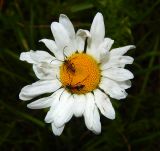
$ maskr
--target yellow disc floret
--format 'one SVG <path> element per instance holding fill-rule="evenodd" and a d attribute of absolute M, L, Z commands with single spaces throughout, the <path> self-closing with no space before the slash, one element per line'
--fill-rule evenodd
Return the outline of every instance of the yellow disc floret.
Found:
<path fill-rule="evenodd" d="M 82 94 L 93 91 L 95 89 L 96 89 L 100 81 L 100 70 L 98 64 L 94 58 L 87 54 L 83 53 L 75 53 L 66 59 L 60 68 L 60 80 L 62 83 L 62 84 L 69 92 L 77 94 Z"/>

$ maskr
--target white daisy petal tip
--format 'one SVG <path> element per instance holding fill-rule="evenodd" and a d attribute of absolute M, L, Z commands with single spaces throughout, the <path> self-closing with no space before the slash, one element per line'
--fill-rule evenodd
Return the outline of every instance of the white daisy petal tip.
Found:
<path fill-rule="evenodd" d="M 25 52 L 23 52 L 20 54 L 20 58 L 18 58 L 22 61 L 24 61 L 25 57 Z"/>
<path fill-rule="evenodd" d="M 126 45 L 128 46 L 118 47 L 120 48 L 115 48 L 110 51 L 110 55 L 111 57 L 118 56 L 122 56 L 130 50 L 134 49 L 137 47 L 134 45 Z"/>
<path fill-rule="evenodd" d="M 38 41 L 39 42 L 43 42 L 44 43 L 46 39 L 45 38 Z"/>
<path fill-rule="evenodd" d="M 53 37 L 55 32 L 58 28 L 59 31 L 59 27 L 60 29 L 62 25 L 60 23 L 56 22 L 52 22 L 51 25 L 51 30 L 53 34 Z"/>
<path fill-rule="evenodd" d="M 104 39 L 105 32 L 105 28 L 103 15 L 99 12 L 95 15 L 95 16 L 92 23 L 90 31 L 93 36 L 100 36 L 98 37 L 91 37 L 93 38 L 95 43 L 100 42 L 98 41 Z"/>
<path fill-rule="evenodd" d="M 34 104 L 33 106 L 31 102 L 30 104 L 27 104 L 27 107 L 31 109 L 34 109 Z"/>
<path fill-rule="evenodd" d="M 133 64 L 134 60 L 134 58 L 132 57 L 130 57 L 130 64 Z"/>
<path fill-rule="evenodd" d="M 131 50 L 136 48 L 136 46 L 134 45 L 128 45 L 123 47 L 127 49 L 127 50 Z M 121 47 L 120 46 L 120 48 L 121 48 Z M 117 47 L 117 49 L 118 49 L 118 48 Z"/>
<path fill-rule="evenodd" d="M 109 51 L 114 43 L 114 40 L 110 38 L 105 38 L 104 40 L 106 49 Z"/>
<path fill-rule="evenodd" d="M 133 79 L 134 77 L 134 76 L 132 72 L 130 72 L 130 78 L 126 80 Z"/>
<path fill-rule="evenodd" d="M 27 61 L 29 63 L 33 63 L 34 62 L 32 58 L 30 56 L 30 52 L 32 52 L 32 50 L 28 52 L 22 52 L 20 55 L 19 59 L 22 61 Z"/>
<path fill-rule="evenodd" d="M 128 50 L 126 51 L 136 49 L 136 46 L 134 45 L 129 45 L 125 47 L 128 47 Z"/>
<path fill-rule="evenodd" d="M 50 107 L 52 103 L 53 99 L 51 96 L 49 97 L 45 97 L 37 100 L 28 104 L 27 107 L 31 109 L 41 109 Z"/>
<path fill-rule="evenodd" d="M 24 97 L 26 96 L 21 93 L 23 92 L 20 92 L 19 97 L 20 100 L 25 101 L 31 100 L 32 99 L 28 97 Z"/>
<path fill-rule="evenodd" d="M 97 12 L 95 16 L 95 18 L 98 17 L 102 17 L 103 19 L 103 16 L 101 12 Z"/>
<path fill-rule="evenodd" d="M 136 46 L 134 45 L 133 45 L 124 46 L 127 48 L 127 52 L 129 50 L 136 49 Z"/>
<path fill-rule="evenodd" d="M 129 64 L 133 64 L 134 60 L 134 58 L 129 56 L 122 56 L 120 59 L 120 63 Z"/>
<path fill-rule="evenodd" d="M 51 30 L 55 25 L 58 25 L 60 23 L 53 21 L 55 22 L 52 22 L 50 26 L 51 26 Z"/>
<path fill-rule="evenodd" d="M 59 23 L 61 23 L 67 31 L 69 35 L 69 37 L 73 40 L 75 37 L 75 32 L 74 27 L 72 23 L 68 17 L 64 14 L 60 14 L 59 21 Z"/>
<path fill-rule="evenodd" d="M 64 21 L 70 24 L 70 26 L 73 26 L 70 20 L 66 14 L 60 14 L 59 18 L 59 22 L 63 24 Z"/>
<path fill-rule="evenodd" d="M 53 121 L 51 124 L 52 130 L 55 136 L 60 136 L 62 133 L 64 129 L 65 125 L 64 125 L 61 127 L 56 127 Z"/>
<path fill-rule="evenodd" d="M 67 15 L 63 14 L 60 14 L 60 18 L 67 18 L 68 19 Z"/>
<path fill-rule="evenodd" d="M 112 120 L 114 120 L 116 116 L 115 115 L 115 110 L 114 112 L 113 110 L 111 115 L 108 115 L 108 118 Z"/>
<path fill-rule="evenodd" d="M 52 40 L 45 38 L 42 39 L 37 42 L 44 43 L 46 45 L 47 42 L 52 41 Z"/>
<path fill-rule="evenodd" d="M 130 49 L 135 49 L 137 47 L 134 45 L 130 45 Z"/>
<path fill-rule="evenodd" d="M 91 35 L 89 31 L 87 30 L 79 29 L 77 32 L 77 36 L 81 36 L 86 38 L 87 37 L 91 38 Z"/>
<path fill-rule="evenodd" d="M 46 123 L 51 123 L 55 120 L 53 120 L 54 117 L 52 115 L 53 111 L 49 110 L 47 113 L 47 114 L 44 120 Z"/>
<path fill-rule="evenodd" d="M 110 68 L 110 69 L 102 71 L 102 75 L 106 78 L 107 78 L 117 81 L 125 81 L 131 79 L 135 78 L 134 77 L 133 73 L 126 69 L 120 68 Z"/>

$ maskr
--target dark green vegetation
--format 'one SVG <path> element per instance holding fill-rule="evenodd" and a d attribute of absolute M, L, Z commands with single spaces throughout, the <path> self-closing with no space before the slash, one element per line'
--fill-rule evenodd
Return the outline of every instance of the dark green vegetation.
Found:
<path fill-rule="evenodd" d="M 0 0 L 0 83 L 1 87 L 0 92 L 0 150 L 5 151 L 21 151 L 25 150 L 38 151 L 58 150 L 75 151 L 77 150 L 92 151 L 100 150 L 105 151 L 160 151 L 160 87 L 160 50 L 160 0 L 153 1 L 149 0 L 84 0 L 80 1 L 76 0 L 30 0 Z M 87 130 L 85 126 L 83 118 L 78 119 L 74 118 L 67 124 L 63 134 L 59 137 L 54 136 L 50 128 L 50 124 L 45 124 L 43 120 L 47 110 L 31 110 L 26 107 L 27 103 L 19 100 L 18 95 L 22 87 L 28 84 L 33 83 L 36 79 L 34 74 L 30 65 L 24 62 L 19 61 L 19 54 L 23 51 L 42 49 L 47 50 L 43 44 L 37 42 L 43 38 L 52 38 L 50 27 L 51 21 L 57 21 L 60 13 L 63 13 L 68 15 L 76 28 L 85 28 L 89 29 L 92 19 L 98 10 L 104 14 L 107 36 L 115 40 L 114 48 L 130 44 L 136 44 L 137 50 L 132 50 L 128 53 L 135 58 L 134 64 L 127 67 L 134 73 L 135 77 L 132 81 L 134 85 L 128 91 L 129 94 L 127 99 L 119 101 L 111 100 L 116 110 L 116 119 L 112 121 L 101 116 L 102 126 L 102 133 L 98 136 Z"/>

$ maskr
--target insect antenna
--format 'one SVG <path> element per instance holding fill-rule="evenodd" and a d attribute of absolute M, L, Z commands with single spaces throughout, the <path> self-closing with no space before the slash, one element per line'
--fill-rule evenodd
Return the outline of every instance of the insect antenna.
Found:
<path fill-rule="evenodd" d="M 55 60 L 51 60 L 50 65 L 53 61 L 57 61 L 56 60 L 61 62 L 65 62 L 64 61 L 57 59 L 53 59 Z"/>
<path fill-rule="evenodd" d="M 61 82 L 57 75 L 56 76 L 57 80 L 61 83 Z"/>
<path fill-rule="evenodd" d="M 64 93 L 65 89 L 64 89 L 60 95 L 59 100 L 59 102 L 63 93 Z"/>
<path fill-rule="evenodd" d="M 49 63 L 51 63 L 56 60 L 61 62 L 65 62 L 65 61 L 67 58 L 67 56 L 64 52 L 65 48 L 69 46 L 65 46 L 63 49 L 63 53 L 64 61 L 56 58 L 56 59 L 53 60 Z"/>

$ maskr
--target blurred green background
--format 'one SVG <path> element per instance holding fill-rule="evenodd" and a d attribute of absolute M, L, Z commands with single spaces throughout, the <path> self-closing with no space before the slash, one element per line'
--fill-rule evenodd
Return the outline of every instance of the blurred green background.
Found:
<path fill-rule="evenodd" d="M 72 151 L 100 151 L 160 151 L 160 50 L 160 0 L 153 1 L 149 0 L 78 0 L 16 0 L 0 0 L 0 86 L 0 151 L 20 151 L 24 150 L 35 151 L 61 150 Z M 37 41 L 43 38 L 53 38 L 50 29 L 50 25 L 52 21 L 57 21 L 60 13 L 67 14 L 73 23 L 76 29 L 81 28 L 89 29 L 91 23 L 94 16 L 99 10 L 104 16 L 106 28 L 106 36 L 115 40 L 113 47 L 118 47 L 131 44 L 135 44 L 137 48 L 127 53 L 135 58 L 134 64 L 127 67 L 134 73 L 135 77 L 132 81 L 133 85 L 127 92 L 129 93 L 127 99 L 119 101 L 111 100 L 116 110 L 116 119 L 112 121 L 101 116 L 102 126 L 102 134 L 96 135 L 86 129 L 83 118 L 74 118 L 67 124 L 63 133 L 59 138 L 53 135 L 49 124 L 45 124 L 44 121 L 46 110 L 31 110 L 26 107 L 27 103 L 19 100 L 18 95 L 22 87 L 26 85 L 35 82 L 36 78 L 30 65 L 19 60 L 20 53 L 31 49 L 36 50 L 36 49 L 47 50 L 43 45 Z"/>

